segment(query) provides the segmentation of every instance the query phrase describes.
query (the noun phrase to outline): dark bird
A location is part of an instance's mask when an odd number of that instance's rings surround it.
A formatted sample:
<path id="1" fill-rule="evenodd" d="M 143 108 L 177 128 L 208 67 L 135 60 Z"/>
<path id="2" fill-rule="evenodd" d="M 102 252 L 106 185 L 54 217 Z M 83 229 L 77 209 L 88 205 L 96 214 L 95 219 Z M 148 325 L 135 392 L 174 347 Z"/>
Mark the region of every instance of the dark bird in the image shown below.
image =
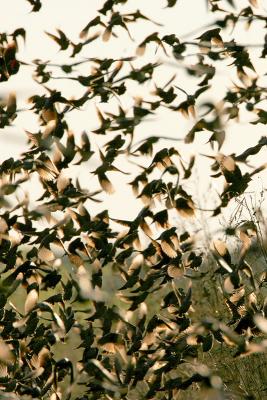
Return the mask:
<path id="1" fill-rule="evenodd" d="M 45 153 L 41 153 L 41 154 L 35 161 L 36 169 L 42 180 L 47 181 L 51 181 L 55 179 L 56 179 L 59 174 L 59 172 L 57 168 L 51 159 Z"/>
<path id="2" fill-rule="evenodd" d="M 196 116 L 195 111 L 195 104 L 196 100 L 200 95 L 201 94 L 210 88 L 211 87 L 207 85 L 200 88 L 192 95 L 188 95 L 185 90 L 177 86 L 174 86 L 181 91 L 186 94 L 187 98 L 186 100 L 181 103 L 177 106 L 170 106 L 168 107 L 172 110 L 182 112 L 183 116 L 187 117 L 191 114 L 194 118 Z"/>
<path id="3" fill-rule="evenodd" d="M 106 172 L 110 171 L 119 172 L 124 174 L 128 174 L 128 173 L 121 170 L 113 165 L 112 164 L 114 157 L 111 157 L 111 159 L 108 159 L 99 149 L 100 156 L 102 163 L 96 170 L 92 171 L 93 174 L 97 175 L 100 184 L 104 191 L 105 191 L 110 194 L 114 193 L 115 190 L 111 182 L 108 178 L 106 174 Z"/>
<path id="4" fill-rule="evenodd" d="M 57 36 L 53 34 L 46 32 L 45 31 L 46 35 L 47 35 L 59 45 L 60 49 L 61 50 L 65 50 L 69 47 L 70 41 L 67 37 L 64 32 L 59 29 L 57 29 L 59 36 Z"/>
<path id="5" fill-rule="evenodd" d="M 161 39 L 158 36 L 158 32 L 154 32 L 145 38 L 138 46 L 136 52 L 139 56 L 144 54 L 147 44 L 151 43 L 152 42 L 156 43 L 157 45 L 161 47 L 165 54 L 166 54 L 166 51 Z"/>
<path id="6" fill-rule="evenodd" d="M 128 234 L 132 233 L 132 232 L 137 230 L 140 227 L 143 231 L 149 235 L 151 235 L 151 231 L 145 219 L 146 218 L 148 217 L 153 218 L 153 214 L 152 211 L 150 211 L 149 207 L 144 207 L 138 214 L 136 218 L 132 221 L 123 220 L 119 219 L 111 218 L 111 220 L 129 228 L 129 230 Z"/>
<path id="7" fill-rule="evenodd" d="M 76 165 L 78 165 L 89 160 L 94 153 L 95 152 L 91 150 L 91 145 L 88 134 L 84 131 L 83 130 L 81 137 L 80 145 L 78 146 L 77 147 L 76 151 L 78 151 L 81 157 L 75 164 Z"/>
<path id="8" fill-rule="evenodd" d="M 203 45 L 203 47 L 208 46 L 210 46 L 211 42 L 213 42 L 218 45 L 223 46 L 223 41 L 220 35 L 221 29 L 222 28 L 217 28 L 209 30 L 208 30 L 198 37 L 196 38 L 200 40 L 200 46 Z"/>
<path id="9" fill-rule="evenodd" d="M 161 241 L 160 243 L 162 251 L 171 258 L 173 258 L 177 257 L 177 253 L 180 252 L 179 240 L 177 235 L 176 232 L 176 227 L 169 228 L 171 229 L 166 230 L 156 239 Z"/>
<path id="10" fill-rule="evenodd" d="M 156 153 L 150 165 L 151 166 L 156 166 L 160 169 L 164 169 L 173 165 L 171 158 L 172 155 L 179 155 L 179 152 L 173 147 L 169 148 L 164 148 Z"/>

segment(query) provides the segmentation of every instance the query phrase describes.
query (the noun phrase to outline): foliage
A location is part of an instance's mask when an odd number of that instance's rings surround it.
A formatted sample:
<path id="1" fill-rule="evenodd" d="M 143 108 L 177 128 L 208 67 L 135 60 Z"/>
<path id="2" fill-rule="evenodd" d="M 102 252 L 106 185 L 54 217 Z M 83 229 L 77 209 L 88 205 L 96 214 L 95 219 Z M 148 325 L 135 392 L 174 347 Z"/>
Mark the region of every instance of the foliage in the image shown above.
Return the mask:
<path id="1" fill-rule="evenodd" d="M 0 374 L 1 399 L 151 399 L 200 398 L 263 398 L 263 392 L 252 390 L 241 385 L 225 384 L 223 374 L 210 360 L 209 356 L 223 363 L 222 357 L 230 363 L 252 354 L 266 352 L 267 315 L 266 298 L 266 249 L 263 218 L 260 208 L 249 205 L 247 193 L 256 176 L 265 172 L 266 163 L 252 166 L 254 158 L 267 147 L 266 136 L 239 153 L 226 154 L 221 152 L 234 122 L 239 123 L 244 112 L 252 126 L 266 124 L 264 75 L 255 66 L 259 57 L 266 59 L 267 42 L 257 45 L 239 43 L 234 30 L 241 24 L 250 28 L 256 24 L 266 31 L 266 16 L 255 0 L 250 0 L 243 9 L 233 0 L 207 0 L 206 5 L 216 20 L 188 41 L 167 32 L 166 28 L 137 9 L 129 12 L 126 0 L 102 0 L 97 15 L 81 30 L 78 43 L 61 30 L 45 33 L 71 61 L 60 64 L 38 59 L 28 64 L 17 55 L 28 35 L 23 27 L 0 35 L 0 82 L 7 83 L 27 69 L 34 70 L 33 78 L 40 86 L 40 91 L 30 97 L 26 113 L 34 112 L 39 119 L 39 132 L 26 132 L 29 147 L 18 159 L 8 158 L 1 163 L 0 261 L 1 265 L 0 300 L 1 305 Z M 127 220 L 108 212 L 108 196 L 114 193 L 116 185 L 110 175 L 111 171 L 127 177 L 140 208 L 134 219 Z M 188 129 L 183 138 L 154 134 L 140 139 L 139 129 L 151 119 L 159 120 L 163 112 L 188 119 Z M 82 57 L 83 51 L 98 41 L 116 40 L 124 33 L 137 50 L 134 54 L 112 58 Z M 212 195 L 207 207 L 202 207 L 200 199 L 193 190 L 197 161 L 202 158 L 207 163 L 212 181 L 220 181 L 217 198 Z M 91 103 L 95 106 L 100 125 L 92 131 L 72 132 L 69 116 Z M 0 126 L 4 133 L 25 110 L 18 108 L 16 96 L 12 91 L 0 105 Z M 235 214 L 222 237 L 210 237 L 204 225 L 209 220 L 218 221 L 227 209 Z M 219 102 L 211 100 L 221 64 L 234 77 Z M 194 89 L 188 93 L 178 75 L 171 75 L 159 83 L 157 71 L 174 68 L 188 75 Z M 72 175 L 75 168 L 88 170 L 98 181 L 98 186 L 91 191 Z M 75 82 L 83 92 L 79 97 L 68 97 L 55 87 L 61 79 Z M 158 29 L 136 43 L 134 37 L 141 22 Z M 206 154 L 191 155 L 185 149 L 205 137 Z M 249 264 L 249 254 L 257 245 L 260 250 L 262 265 L 258 267 Z M 35 14 L 42 10 L 42 1 L 27 0 Z M 29 184 L 35 185 L 40 194 L 38 200 L 33 200 Z M 176 9 L 180 2 L 168 0 L 162 7 Z M 103 210 L 94 214 L 91 210 L 96 202 Z M 249 216 L 236 218 L 242 208 L 247 210 Z M 136 89 L 142 95 L 130 97 Z M 172 147 L 161 145 L 169 141 L 174 143 Z M 256 47 L 261 53 L 251 52 Z M 226 356 L 220 355 L 220 347 Z"/>

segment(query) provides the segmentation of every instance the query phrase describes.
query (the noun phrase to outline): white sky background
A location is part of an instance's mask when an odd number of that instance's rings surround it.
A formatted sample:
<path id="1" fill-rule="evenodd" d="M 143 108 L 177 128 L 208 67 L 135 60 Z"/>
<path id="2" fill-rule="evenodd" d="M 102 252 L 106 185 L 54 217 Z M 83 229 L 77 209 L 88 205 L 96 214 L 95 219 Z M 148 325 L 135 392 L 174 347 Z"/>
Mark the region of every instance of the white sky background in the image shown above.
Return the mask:
<path id="1" fill-rule="evenodd" d="M 30 13 L 31 7 L 25 0 L 1 0 L 0 30 L 12 33 L 15 28 L 24 27 L 27 33 L 26 43 L 18 58 L 29 62 L 34 59 L 50 60 L 51 62 L 70 63 L 69 52 L 58 52 L 58 45 L 45 35 L 44 31 L 56 34 L 56 28 L 62 29 L 73 42 L 79 42 L 79 33 L 89 21 L 96 16 L 96 12 L 103 4 L 103 0 L 43 0 L 43 5 L 39 13 Z M 150 33 L 158 31 L 162 34 L 176 34 L 179 38 L 215 19 L 213 14 L 207 12 L 206 0 L 178 0 L 176 8 L 164 9 L 166 0 L 130 0 L 126 6 L 131 12 L 139 8 L 143 14 L 164 25 L 162 28 L 147 22 L 129 26 L 136 42 L 132 43 L 123 29 L 117 29 L 119 39 L 112 39 L 105 43 L 100 39 L 87 46 L 80 55 L 80 60 L 84 57 L 118 58 L 133 55 L 137 45 Z M 104 202 L 98 206 L 91 202 L 92 210 L 109 209 L 110 215 L 119 218 L 133 218 L 140 209 L 141 203 L 136 200 L 132 194 L 130 186 L 125 184 L 132 179 L 112 172 L 109 176 L 116 188 L 116 194 L 109 196 L 103 195 Z M 26 137 L 24 129 L 34 133 L 38 131 L 38 118 L 30 112 L 20 113 L 14 123 L 14 127 L 0 130 L 0 162 L 11 156 L 15 158 L 26 149 Z M 150 118 L 137 129 L 136 141 L 149 136 L 159 135 L 183 138 L 193 125 L 195 120 L 186 120 L 176 113 L 162 112 L 155 118 Z M 235 153 L 239 154 L 250 146 L 256 145 L 260 137 L 266 135 L 266 127 L 260 124 L 252 125 L 247 123 L 247 116 L 244 112 L 239 123 L 233 122 L 227 132 L 227 139 L 221 151 L 225 154 Z M 197 81 L 187 76 L 172 57 L 169 61 L 165 56 L 155 54 L 153 44 L 139 62 L 172 61 L 160 68 L 156 75 L 157 84 L 162 87 L 175 72 L 177 76 L 176 83 L 190 93 L 196 91 Z M 20 67 L 25 71 L 13 76 L 8 82 L 0 84 L 0 97 L 3 97 L 12 90 L 16 91 L 20 106 L 31 94 L 43 93 L 42 87 L 33 81 L 30 67 Z M 87 103 L 84 112 L 72 112 L 68 119 L 71 128 L 77 136 L 84 130 L 88 132 L 98 127 L 99 123 L 96 117 L 95 101 Z M 231 70 L 218 65 L 218 74 L 212 81 L 212 90 L 202 96 L 208 100 L 219 99 L 225 94 L 225 87 L 231 87 L 233 82 L 240 84 L 236 77 L 234 66 Z M 211 134 L 199 133 L 195 144 L 191 146 L 185 145 L 181 142 L 161 141 L 159 147 L 168 147 L 175 146 L 187 159 L 190 152 L 213 153 L 206 143 Z M 239 24 L 232 35 L 230 31 L 228 39 L 223 33 L 223 38 L 227 40 L 235 37 L 241 43 L 263 43 L 264 32 L 262 23 L 247 31 Z M 190 193 L 196 189 L 202 199 L 206 199 L 200 194 L 206 191 L 209 173 L 209 161 L 201 157 L 195 179 L 190 179 Z M 60 89 L 63 95 L 69 97 L 74 96 L 78 98 L 86 89 L 75 82 L 67 80 L 52 80 L 47 83 L 47 87 Z M 89 161 L 88 165 L 78 172 L 83 184 L 93 189 L 97 180 L 89 174 L 100 162 L 98 157 Z M 262 172 L 259 177 L 255 177 L 250 189 L 259 192 L 262 186 L 267 186 L 266 172 Z M 251 160 L 256 167 L 266 161 L 266 148 Z M 257 72 L 267 71 L 267 59 L 258 59 L 255 65 Z M 131 95 L 148 94 L 153 87 L 146 84 L 136 92 L 134 86 Z M 92 140 L 99 146 L 112 138 L 93 135 Z M 102 104 L 98 107 L 103 111 L 112 109 L 113 105 Z M 248 0 L 236 0 L 237 4 L 243 7 L 248 6 Z M 260 12 L 267 9 L 267 0 L 262 0 Z M 126 99 L 123 108 L 131 108 L 132 101 Z M 85 74 L 88 68 L 85 64 L 78 70 Z M 204 32 L 206 28 L 190 37 L 188 39 L 194 38 Z M 260 83 L 266 87 L 267 81 L 265 76 Z M 267 104 L 263 102 L 259 106 L 266 109 Z M 185 97 L 181 94 L 178 100 L 183 101 Z M 58 68 L 58 76 L 64 75 Z M 33 184 L 30 188 L 31 192 L 35 191 Z M 256 48 L 254 54 L 260 54 Z M 124 169 L 130 168 L 128 163 Z M 146 165 L 151 162 L 147 160 Z"/>

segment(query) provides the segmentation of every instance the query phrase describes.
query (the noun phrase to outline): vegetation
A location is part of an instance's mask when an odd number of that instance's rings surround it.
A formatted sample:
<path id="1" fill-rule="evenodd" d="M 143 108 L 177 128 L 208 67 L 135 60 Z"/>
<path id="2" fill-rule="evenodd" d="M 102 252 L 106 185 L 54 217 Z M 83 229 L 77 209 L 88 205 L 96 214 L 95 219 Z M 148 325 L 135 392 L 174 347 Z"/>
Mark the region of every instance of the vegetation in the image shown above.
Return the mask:
<path id="1" fill-rule="evenodd" d="M 0 82 L 6 89 L 15 77 L 30 74 L 38 85 L 35 93 L 21 107 L 13 91 L 1 99 L 0 112 L 1 135 L 7 135 L 22 114 L 37 119 L 40 128 L 34 132 L 25 129 L 27 148 L 19 157 L 5 159 L 0 166 L 0 268 L 0 399 L 129 399 L 267 399 L 266 375 L 267 321 L 266 283 L 267 273 L 266 218 L 263 205 L 266 188 L 263 182 L 259 192 L 255 189 L 265 174 L 266 162 L 261 164 L 260 157 L 266 152 L 267 138 L 264 134 L 257 141 L 257 135 L 267 122 L 266 97 L 267 14 L 257 1 L 206 0 L 207 12 L 214 17 L 210 24 L 182 38 L 168 31 L 167 12 L 178 10 L 179 0 L 152 1 L 161 11 L 161 21 L 139 9 L 131 9 L 127 0 L 100 0 L 98 13 L 72 38 L 60 29 L 44 33 L 68 62 L 36 59 L 31 62 L 23 58 L 24 40 L 27 44 L 27 30 L 22 27 L 0 34 Z M 108 210 L 114 191 L 130 186 L 136 199 L 136 211 L 117 208 L 117 216 Z M 129 44 L 129 52 L 109 58 L 94 56 L 95 43 L 103 43 L 110 49 L 120 39 Z M 98 117 L 98 127 L 80 132 L 72 129 L 72 121 L 89 111 L 89 120 Z M 240 32 L 246 28 L 248 33 L 257 30 L 259 43 L 242 42 Z M 25 7 L 38 14 L 46 4 L 39 0 L 26 0 Z M 66 95 L 62 81 L 76 85 L 78 91 L 72 96 Z M 235 150 L 230 146 L 235 129 L 244 136 Z M 145 25 L 151 32 L 140 40 L 135 39 Z M 150 121 L 157 123 L 157 128 L 150 129 Z"/>

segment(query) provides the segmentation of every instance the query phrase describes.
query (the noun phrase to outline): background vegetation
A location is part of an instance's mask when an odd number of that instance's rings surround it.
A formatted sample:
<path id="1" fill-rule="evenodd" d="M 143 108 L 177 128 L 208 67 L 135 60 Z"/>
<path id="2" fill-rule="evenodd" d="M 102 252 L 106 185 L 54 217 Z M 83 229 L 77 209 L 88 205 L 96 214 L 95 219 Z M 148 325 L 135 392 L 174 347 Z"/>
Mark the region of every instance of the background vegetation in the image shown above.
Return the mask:
<path id="1" fill-rule="evenodd" d="M 28 147 L 20 156 L 3 160 L 0 167 L 0 254 L 1 270 L 0 293 L 0 399 L 7 399 L 209 399 L 267 399 L 266 352 L 267 343 L 266 262 L 267 258 L 265 200 L 266 136 L 263 129 L 267 121 L 266 94 L 267 17 L 265 8 L 256 1 L 206 0 L 207 11 L 213 18 L 211 23 L 182 38 L 169 31 L 164 15 L 171 9 L 176 12 L 180 1 L 154 2 L 162 11 L 160 23 L 151 15 L 146 15 L 126 0 L 101 0 L 96 15 L 80 28 L 75 39 L 59 29 L 44 33 L 59 50 L 63 61 L 41 59 L 23 60 L 23 49 L 27 40 L 27 29 L 21 26 L 10 32 L 0 33 L 0 81 L 4 88 L 0 108 L 0 127 L 4 136 L 22 118 L 34 118 L 38 126 L 35 132 L 24 129 Z M 19 100 L 8 85 L 28 74 L 36 84 L 36 93 L 27 99 Z M 98 127 L 80 132 L 72 129 L 72 122 L 81 115 L 98 119 Z M 126 202 L 117 208 L 117 216 L 110 213 L 110 200 L 116 190 L 126 190 Z M 24 4 L 38 15 L 44 5 L 40 0 L 29 0 Z M 125 43 L 121 54 L 105 57 L 119 39 Z M 99 42 L 103 46 L 103 57 L 93 55 Z M 249 35 L 255 28 L 259 42 L 253 44 Z M 74 95 L 68 96 L 66 87 L 74 84 Z M 242 42 L 242 29 L 247 29 L 247 43 Z M 239 132 L 239 141 L 232 141 L 233 132 Z M 143 26 L 149 26 L 150 34 L 144 35 Z"/>

